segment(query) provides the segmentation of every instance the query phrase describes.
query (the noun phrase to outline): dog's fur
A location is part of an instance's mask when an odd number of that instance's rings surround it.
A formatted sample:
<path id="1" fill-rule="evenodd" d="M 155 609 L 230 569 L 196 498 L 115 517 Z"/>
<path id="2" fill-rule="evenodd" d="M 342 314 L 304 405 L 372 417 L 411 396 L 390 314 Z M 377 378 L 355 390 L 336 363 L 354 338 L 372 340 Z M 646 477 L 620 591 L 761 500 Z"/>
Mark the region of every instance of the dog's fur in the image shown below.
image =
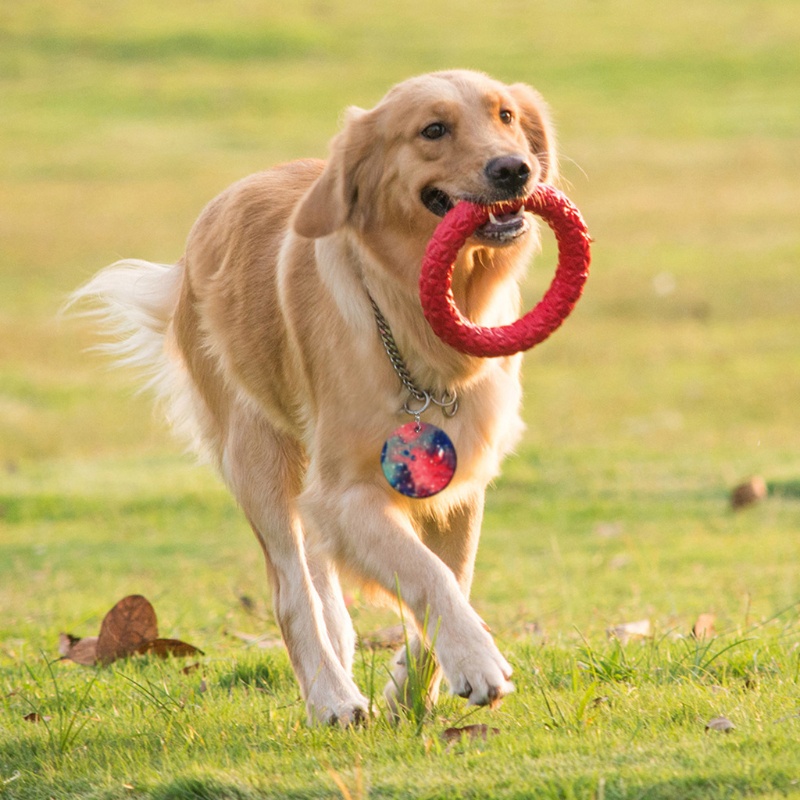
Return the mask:
<path id="1" fill-rule="evenodd" d="M 451 691 L 476 704 L 493 704 L 511 689 L 511 670 L 468 600 L 487 484 L 520 434 L 520 356 L 484 359 L 461 355 L 437 339 L 423 317 L 417 290 L 422 255 L 443 211 L 423 202 L 426 189 L 437 188 L 440 197 L 494 202 L 527 195 L 536 181 L 553 182 L 556 168 L 555 141 L 544 102 L 526 85 L 507 86 L 472 71 L 452 71 L 417 77 L 395 86 L 373 110 L 350 109 L 327 162 L 306 159 L 267 170 L 236 183 L 207 206 L 191 231 L 184 256 L 173 267 L 128 260 L 105 269 L 74 296 L 101 300 L 99 312 L 123 335 L 109 348 L 120 360 L 148 369 L 153 387 L 166 398 L 171 417 L 215 463 L 243 509 L 263 548 L 274 596 L 275 612 L 312 721 L 351 723 L 363 717 L 368 705 L 351 676 L 355 637 L 339 583 L 340 573 L 400 595 L 420 626 L 428 613 L 430 630 L 438 625 L 434 651 Z M 408 395 L 391 366 L 378 335 L 368 291 L 383 312 L 416 384 L 437 393 L 457 391 L 460 407 L 451 419 L 433 406 L 423 417 L 445 430 L 457 449 L 458 467 L 450 487 L 428 499 L 406 499 L 387 485 L 378 462 L 384 440 L 409 417 L 402 410 Z M 527 213 L 515 239 L 475 235 L 461 251 L 454 270 L 453 291 L 461 311 L 480 325 L 508 324 L 520 315 L 518 282 L 538 241 L 534 220 Z M 394 710 L 406 701 L 406 653 L 400 653 L 386 693 Z M 530 168 L 511 188 L 497 181 L 490 165 L 509 158 Z M 424 649 L 419 635 L 412 637 L 412 657 Z"/>

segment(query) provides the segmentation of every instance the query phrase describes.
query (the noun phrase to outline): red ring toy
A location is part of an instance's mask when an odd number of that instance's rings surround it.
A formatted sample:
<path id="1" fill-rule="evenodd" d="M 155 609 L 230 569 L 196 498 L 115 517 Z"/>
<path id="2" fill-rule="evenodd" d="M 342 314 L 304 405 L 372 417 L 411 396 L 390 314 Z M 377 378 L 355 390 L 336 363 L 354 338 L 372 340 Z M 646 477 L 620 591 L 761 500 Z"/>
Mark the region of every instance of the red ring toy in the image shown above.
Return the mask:
<path id="1" fill-rule="evenodd" d="M 584 221 L 578 209 L 563 193 L 548 185 L 539 184 L 521 204 L 512 202 L 490 207 L 462 201 L 447 213 L 437 227 L 429 243 L 422 263 L 419 286 L 420 299 L 425 316 L 436 335 L 452 347 L 469 355 L 485 357 L 505 356 L 526 350 L 543 341 L 562 324 L 580 297 L 589 272 L 590 258 L 590 238 Z M 490 210 L 496 213 L 513 213 L 521 206 L 544 219 L 554 231 L 558 245 L 558 264 L 552 283 L 542 299 L 530 312 L 512 324 L 493 328 L 476 325 L 464 317 L 456 306 L 451 286 L 453 267 L 459 251 L 471 234 L 488 220 Z"/>

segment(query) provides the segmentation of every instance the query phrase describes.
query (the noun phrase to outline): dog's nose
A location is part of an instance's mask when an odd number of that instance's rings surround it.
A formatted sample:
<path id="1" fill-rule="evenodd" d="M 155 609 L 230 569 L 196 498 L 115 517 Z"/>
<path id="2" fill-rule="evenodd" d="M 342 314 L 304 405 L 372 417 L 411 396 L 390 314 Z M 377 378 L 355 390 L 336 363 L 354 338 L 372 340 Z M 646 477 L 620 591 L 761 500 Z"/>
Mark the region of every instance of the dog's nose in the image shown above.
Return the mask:
<path id="1" fill-rule="evenodd" d="M 491 185 L 496 188 L 513 195 L 519 192 L 526 185 L 531 173 L 531 168 L 523 157 L 516 155 L 511 155 L 494 158 L 486 164 L 484 172 Z"/>

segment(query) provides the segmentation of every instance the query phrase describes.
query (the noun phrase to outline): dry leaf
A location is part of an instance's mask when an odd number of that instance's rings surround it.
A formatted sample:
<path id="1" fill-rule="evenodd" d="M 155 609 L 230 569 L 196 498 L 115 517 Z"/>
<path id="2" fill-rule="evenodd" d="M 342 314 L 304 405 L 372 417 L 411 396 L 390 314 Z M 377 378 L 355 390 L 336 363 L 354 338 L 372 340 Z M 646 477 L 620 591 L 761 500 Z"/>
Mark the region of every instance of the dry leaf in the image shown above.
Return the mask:
<path id="1" fill-rule="evenodd" d="M 79 642 L 81 637 L 77 637 L 71 634 L 63 632 L 59 634 L 59 647 L 58 645 L 59 652 L 62 657 L 68 657 L 69 649 Z"/>
<path id="2" fill-rule="evenodd" d="M 626 567 L 630 564 L 632 560 L 629 554 L 619 554 L 611 558 L 608 565 L 610 570 L 617 571 Z"/>
<path id="3" fill-rule="evenodd" d="M 131 595 L 120 600 L 104 617 L 99 636 L 80 638 L 64 632 L 59 635 L 59 651 L 62 657 L 87 666 L 99 664 L 107 665 L 118 659 L 143 654 L 166 658 L 170 656 L 185 657 L 204 653 L 198 648 L 180 640 L 158 638 L 157 618 L 153 607 L 147 599 L 140 595 Z"/>
<path id="4" fill-rule="evenodd" d="M 524 623 L 524 629 L 527 634 L 535 638 L 545 638 L 546 634 L 545 630 L 541 624 L 537 621 L 533 621 Z"/>
<path id="5" fill-rule="evenodd" d="M 719 716 L 709 720 L 705 727 L 706 733 L 710 730 L 728 733 L 736 727 L 730 720 L 723 716 Z"/>
<path id="6" fill-rule="evenodd" d="M 402 624 L 398 624 L 390 627 L 384 628 L 361 637 L 360 641 L 363 646 L 370 650 L 383 649 L 397 649 L 405 643 L 405 633 Z"/>
<path id="7" fill-rule="evenodd" d="M 237 631 L 226 631 L 226 634 L 250 644 L 254 645 L 262 649 L 269 649 L 275 647 L 282 647 L 283 643 L 281 639 L 275 637 L 270 634 L 253 634 Z"/>
<path id="8" fill-rule="evenodd" d="M 730 500 L 733 509 L 738 510 L 754 504 L 766 498 L 768 491 L 766 483 L 761 476 L 755 476 L 744 482 L 733 489 Z"/>
<path id="9" fill-rule="evenodd" d="M 715 621 L 715 615 L 710 613 L 700 614 L 692 629 L 692 634 L 696 640 L 713 638 L 716 634 L 714 625 Z"/>
<path id="10" fill-rule="evenodd" d="M 23 717 L 24 720 L 34 723 L 43 722 L 49 722 L 51 719 L 51 717 L 46 715 L 43 716 L 36 712 L 31 712 Z"/>
<path id="11" fill-rule="evenodd" d="M 470 740 L 479 739 L 486 740 L 489 734 L 494 735 L 498 735 L 501 731 L 496 728 L 490 728 L 485 724 L 475 724 L 462 727 L 451 727 L 442 732 L 441 737 L 444 741 L 450 744 L 460 741 L 467 736 Z"/>
<path id="12" fill-rule="evenodd" d="M 595 535 L 601 538 L 608 539 L 617 537 L 621 535 L 624 529 L 624 528 L 621 522 L 616 521 L 614 522 L 602 522 L 597 524 L 594 529 Z"/>
<path id="13" fill-rule="evenodd" d="M 617 625 L 607 629 L 607 636 L 610 638 L 616 638 L 623 645 L 633 638 L 647 638 L 652 636 L 651 623 L 648 619 Z"/>
<path id="14" fill-rule="evenodd" d="M 158 638 L 157 619 L 153 607 L 147 599 L 140 595 L 131 595 L 120 600 L 106 615 L 102 623 L 97 645 L 97 661 L 104 665 L 136 653 L 141 646 Z"/>
<path id="15" fill-rule="evenodd" d="M 59 651 L 63 658 L 85 666 L 94 666 L 97 662 L 97 651 L 98 637 L 88 637 L 82 638 L 76 637 L 70 634 L 62 633 L 59 636 Z"/>
<path id="16" fill-rule="evenodd" d="M 185 657 L 197 654 L 203 655 L 202 651 L 192 645 L 176 639 L 166 639 L 159 638 L 143 643 L 135 652 L 142 655 L 154 655 L 162 658 L 166 658 L 170 656 L 181 657 Z"/>
<path id="17" fill-rule="evenodd" d="M 226 635 L 228 635 L 241 640 L 248 643 L 257 643 L 261 639 L 263 635 L 259 634 L 253 634 L 244 632 L 236 631 L 225 631 Z"/>

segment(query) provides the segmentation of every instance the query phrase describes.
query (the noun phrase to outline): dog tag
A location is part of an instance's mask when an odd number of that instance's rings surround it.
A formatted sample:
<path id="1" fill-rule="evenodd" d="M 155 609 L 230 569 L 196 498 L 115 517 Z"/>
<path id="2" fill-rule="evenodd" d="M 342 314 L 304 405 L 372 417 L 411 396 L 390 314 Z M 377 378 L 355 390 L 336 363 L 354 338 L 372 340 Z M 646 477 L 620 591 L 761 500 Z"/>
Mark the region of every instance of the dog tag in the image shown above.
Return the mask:
<path id="1" fill-rule="evenodd" d="M 426 498 L 441 492 L 451 481 L 456 469 L 456 453 L 452 442 L 445 432 L 436 426 L 418 421 L 411 421 L 397 428 L 384 444 L 381 455 L 381 466 L 388 483 L 398 492 L 412 498 Z"/>

